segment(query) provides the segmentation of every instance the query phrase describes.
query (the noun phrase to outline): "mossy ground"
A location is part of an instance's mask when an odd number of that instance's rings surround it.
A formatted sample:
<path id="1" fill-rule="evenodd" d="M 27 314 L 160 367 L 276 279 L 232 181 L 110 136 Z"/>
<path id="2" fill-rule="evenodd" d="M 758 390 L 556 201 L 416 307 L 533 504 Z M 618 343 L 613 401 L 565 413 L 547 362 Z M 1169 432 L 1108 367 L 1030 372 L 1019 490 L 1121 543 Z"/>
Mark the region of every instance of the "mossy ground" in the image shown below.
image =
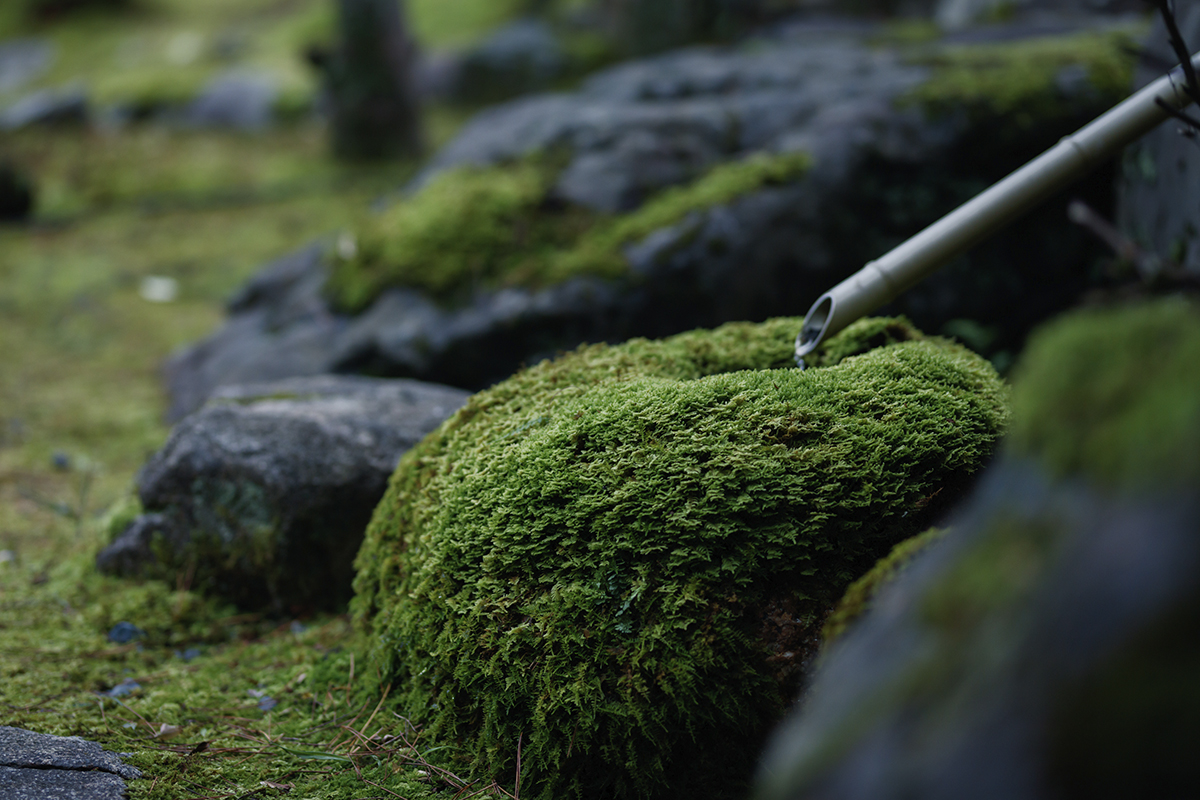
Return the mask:
<path id="1" fill-rule="evenodd" d="M 137 584 L 98 577 L 74 540 L 69 558 L 28 552 L 0 566 L 0 722 L 46 733 L 83 736 L 130 755 L 126 760 L 146 776 L 129 784 L 131 800 L 175 800 L 186 797 L 295 797 L 330 800 L 397 794 L 415 800 L 463 790 L 466 780 L 439 772 L 423 760 L 429 745 L 409 724 L 386 711 L 359 686 L 370 679 L 353 662 L 355 639 L 345 618 L 327 617 L 296 622 L 244 615 L 158 583 Z M 119 645 L 106 640 L 105 631 L 119 621 L 135 621 L 147 630 L 144 639 Z M 502 797 L 500 790 L 479 783 L 471 790 Z M 111 697 L 112 689 L 125 683 L 130 692 Z"/>
<path id="2" fill-rule="evenodd" d="M 987 363 L 945 340 L 928 339 L 898 320 L 862 320 L 834 340 L 828 365 L 803 372 L 789 367 L 795 318 L 759 324 L 734 324 L 662 340 L 590 347 L 529 369 L 474 397 L 435 433 L 404 456 L 360 550 L 355 612 L 373 637 L 374 657 L 401 713 L 429 726 L 430 736 L 463 746 L 472 769 L 500 778 L 510 773 L 524 744 L 525 790 L 533 797 L 737 796 L 763 734 L 796 689 L 797 674 L 770 645 L 773 614 L 815 628 L 848 584 L 894 543 L 918 530 L 940 489 L 952 495 L 989 455 L 1006 419 L 1006 392 Z"/>
<path id="3" fill-rule="evenodd" d="M 90 572 L 105 509 L 127 494 L 135 472 L 167 436 L 158 364 L 174 348 L 205 335 L 221 322 L 221 300 L 262 263 L 364 212 L 381 186 L 349 175 L 343 183 L 314 174 L 312 188 L 274 192 L 270 181 L 251 181 L 236 204 L 185 190 L 154 198 L 156 211 L 146 211 L 136 185 L 118 202 L 96 200 L 88 179 L 69 187 L 74 215 L 0 230 L 0 549 L 0 722 L 46 732 L 90 736 L 132 757 L 149 777 L 130 786 L 134 799 L 245 795 L 265 780 L 294 784 L 302 797 L 347 798 L 378 792 L 359 780 L 349 762 L 294 757 L 266 740 L 285 731 L 311 745 L 288 748 L 324 753 L 336 727 L 309 736 L 306 730 L 355 711 L 342 697 L 337 708 L 300 703 L 284 716 L 259 714 L 246 691 L 282 687 L 328 649 L 347 645 L 344 624 L 328 617 L 308 621 L 312 634 L 261 637 L 278 623 L 248 627 L 227 619 L 232 613 L 162 585 L 101 579 Z M 368 756 L 364 776 L 416 798 L 433 789 L 391 774 L 396 758 L 381 767 Z M 152 635 L 142 651 L 106 644 L 104 631 L 121 619 L 137 623 Z M 171 303 L 150 303 L 138 294 L 141 281 L 152 274 L 177 279 L 180 295 Z M 130 676 L 147 688 L 121 701 L 150 722 L 94 694 Z M 289 134 L 217 149 L 231 162 L 274 144 L 289 148 Z M 174 149 L 188 144 L 168 137 L 158 165 L 166 173 L 188 161 Z M 188 758 L 164 748 L 207 740 L 213 750 Z M 178 739 L 163 743 L 151 735 L 163 721 L 185 727 Z M 204 656 L 188 663 L 174 657 L 173 650 L 203 645 Z M 140 163 L 132 156 L 113 171 L 135 173 Z"/>
<path id="4" fill-rule="evenodd" d="M 311 97 L 317 78 L 301 58 L 305 46 L 330 42 L 335 25 L 335 3 L 324 0 L 137 0 L 120 12 L 86 11 L 56 17 L 41 23 L 29 19 L 19 1 L 0 2 L 0 39 L 30 35 L 48 38 L 56 46 L 57 56 L 49 72 L 11 94 L 81 82 L 99 104 L 126 103 L 148 108 L 189 98 L 220 71 L 234 67 L 268 71 L 279 79 L 285 97 Z M 413 34 L 424 48 L 460 47 L 471 43 L 521 12 L 522 0 L 407 0 L 405 7 Z M 13 97 L 0 93 L 0 107 Z"/>
<path id="5" fill-rule="evenodd" d="M 805 153 L 773 154 L 762 153 L 718 165 L 688 184 L 662 190 L 633 212 L 609 216 L 554 200 L 552 188 L 563 163 L 562 153 L 541 153 L 513 163 L 489 167 L 459 167 L 440 174 L 413 196 L 357 226 L 352 247 L 338 259 L 326 289 L 335 306 L 350 312 L 361 311 L 390 286 L 421 288 L 442 301 L 461 299 L 475 291 L 506 286 L 541 287 L 582 275 L 613 279 L 629 274 L 622 247 L 679 221 L 691 213 L 727 203 L 764 186 L 796 180 L 806 171 L 811 161 Z"/>
<path id="6" fill-rule="evenodd" d="M 248 618 L 165 584 L 101 578 L 90 568 L 96 550 L 107 541 L 105 511 L 127 497 L 136 469 L 167 439 L 159 364 L 173 349 L 208 334 L 221 322 L 223 300 L 263 263 L 364 217 L 371 202 L 412 175 L 414 164 L 342 166 L 328 160 L 325 132 L 315 124 L 299 123 L 255 135 L 180 131 L 146 124 L 99 130 L 60 128 L 0 135 L 0 152 L 32 175 L 39 193 L 34 219 L 26 226 L 0 226 L 0 667 L 0 722 L 55 734 L 84 735 L 130 756 L 148 777 L 130 784 L 132 798 L 283 796 L 262 781 L 294 785 L 289 797 L 344 799 L 397 792 L 416 800 L 462 784 L 417 774 L 416 751 L 401 751 L 413 730 L 383 710 L 366 724 L 378 698 L 367 698 L 361 672 L 350 681 L 350 655 L 356 644 L 343 617 L 306 618 L 304 632 L 292 634 L 289 619 Z M 296 52 L 333 6 L 326 2 L 185 2 L 146 0 L 140 9 L 117 17 L 83 13 L 32 26 L 11 15 L 16 4 L 0 2 L 0 36 L 46 35 L 59 49 L 53 71 L 21 91 L 56 86 L 84 76 L 93 97 L 103 102 L 150 96 L 184 97 L 227 64 L 204 55 L 189 65 L 175 65 L 166 53 L 172 42 L 194 34 L 208 49 L 225 29 L 248 36 L 247 63 L 281 70 L 303 88 L 311 81 Z M 418 30 L 442 30 L 437 36 L 475 36 L 508 8 L 502 3 L 443 3 L 409 2 Z M 463 116 L 461 111 L 431 110 L 430 141 L 444 143 Z M 150 276 L 174 279 L 179 292 L 172 302 L 149 302 L 140 291 Z M 119 620 L 142 626 L 147 638 L 125 645 L 109 643 L 104 633 Z M 96 696 L 131 677 L 142 689 L 116 699 Z M 279 700 L 274 710 L 262 713 L 250 690 Z M 154 737 L 164 723 L 182 728 L 175 738 Z M 401 738 L 366 743 L 350 731 Z M 192 648 L 202 653 L 189 661 L 175 655 Z M 187 755 L 200 742 L 210 742 L 205 752 Z M 0 107 L 20 93 L 0 96 Z"/>

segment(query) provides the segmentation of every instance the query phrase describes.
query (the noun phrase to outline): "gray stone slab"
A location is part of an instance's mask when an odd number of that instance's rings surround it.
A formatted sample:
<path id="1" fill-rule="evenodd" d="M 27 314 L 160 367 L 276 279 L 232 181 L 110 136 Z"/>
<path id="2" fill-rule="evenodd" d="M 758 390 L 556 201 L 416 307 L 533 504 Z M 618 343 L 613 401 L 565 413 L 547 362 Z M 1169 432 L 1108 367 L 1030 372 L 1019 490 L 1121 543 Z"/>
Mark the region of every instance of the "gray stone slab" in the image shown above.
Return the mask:
<path id="1" fill-rule="evenodd" d="M 141 778 L 140 771 L 121 762 L 119 754 L 104 750 L 100 744 L 77 737 L 63 737 L 44 734 L 13 727 L 0 726 L 0 798 L 7 800 L 118 800 L 128 797 L 124 780 Z"/>
<path id="2" fill-rule="evenodd" d="M 69 770 L 0 767 L 0 796 L 8 800 L 123 800 L 128 797 L 124 781 L 118 776 L 105 772 Z"/>
<path id="3" fill-rule="evenodd" d="M 0 726 L 0 766 L 18 768 L 75 770 L 96 770 L 110 773 L 124 778 L 135 779 L 141 776 L 138 770 L 122 763 L 117 754 L 104 750 L 100 744 L 77 737 L 64 737 L 42 734 L 14 727 Z"/>

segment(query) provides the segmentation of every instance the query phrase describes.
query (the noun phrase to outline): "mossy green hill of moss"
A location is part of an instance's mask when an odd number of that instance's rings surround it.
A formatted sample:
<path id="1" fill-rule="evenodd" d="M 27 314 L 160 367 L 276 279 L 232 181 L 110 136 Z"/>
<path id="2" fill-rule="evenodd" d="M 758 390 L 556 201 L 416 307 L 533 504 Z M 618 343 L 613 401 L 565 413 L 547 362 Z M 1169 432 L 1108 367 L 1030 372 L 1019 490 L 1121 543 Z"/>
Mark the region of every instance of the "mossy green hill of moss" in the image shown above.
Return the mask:
<path id="1" fill-rule="evenodd" d="M 801 371 L 791 367 L 791 342 L 800 319 L 780 319 L 615 346 L 590 346 L 529 369 L 474 397 L 441 428 L 404 456 L 370 527 L 358 561 L 356 619 L 373 637 L 372 665 L 401 712 L 485 774 L 512 776 L 520 752 L 523 796 L 532 798 L 685 796 L 730 797 L 742 791 L 762 735 L 794 693 L 801 666 L 788 637 L 819 630 L 820 619 L 849 584 L 892 545 L 924 526 L 935 493 L 952 497 L 989 454 L 1007 419 L 1007 392 L 988 363 L 955 344 L 925 337 L 901 320 L 862 320 L 834 340 L 828 366 Z"/>
<path id="2" fill-rule="evenodd" d="M 557 154 L 540 154 L 512 163 L 488 167 L 467 166 L 450 169 L 435 177 L 416 194 L 363 223 L 353 235 L 354 248 L 337 258 L 326 291 L 335 306 L 350 313 L 363 310 L 384 290 L 398 285 L 423 289 L 442 301 L 451 301 L 475 290 L 509 286 L 538 287 L 555 284 L 579 274 L 618 279 L 628 273 L 621 247 L 683 219 L 690 213 L 730 202 L 765 185 L 783 183 L 800 178 L 811 162 L 805 153 L 759 154 L 716 166 L 695 181 L 660 192 L 635 211 L 619 215 L 604 215 L 553 200 L 551 191 L 563 161 Z"/>

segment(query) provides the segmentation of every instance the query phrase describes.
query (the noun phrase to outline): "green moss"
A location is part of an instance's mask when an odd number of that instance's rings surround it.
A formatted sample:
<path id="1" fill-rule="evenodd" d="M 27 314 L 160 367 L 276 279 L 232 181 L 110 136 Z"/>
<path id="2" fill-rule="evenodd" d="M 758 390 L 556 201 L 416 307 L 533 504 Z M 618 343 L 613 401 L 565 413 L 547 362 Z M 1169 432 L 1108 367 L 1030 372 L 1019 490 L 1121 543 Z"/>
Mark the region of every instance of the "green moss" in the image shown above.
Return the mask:
<path id="1" fill-rule="evenodd" d="M 565 210 L 547 213 L 542 211 L 556 171 L 549 159 L 531 158 L 510 165 L 489 168 L 463 167 L 441 173 L 413 197 L 370 219 L 360 227 L 348 252 L 343 248 L 326 290 L 340 308 L 354 312 L 366 308 L 385 287 L 399 285 L 418 286 L 442 298 L 476 285 L 492 283 L 504 276 L 529 279 L 540 270 L 548 250 L 570 242 L 572 224 L 561 217 L 579 217 Z"/>
<path id="2" fill-rule="evenodd" d="M 1177 298 L 1128 307 L 1078 312 L 1049 326 L 1031 342 L 1015 373 L 1014 403 L 1019 422 L 1013 428 L 1009 444 L 1014 453 L 1035 457 L 1055 476 L 1084 475 L 1105 486 L 1130 491 L 1166 491 L 1200 484 L 1200 354 L 1200 314 L 1194 304 Z"/>
<path id="3" fill-rule="evenodd" d="M 765 619 L 771 607 L 826 608 L 893 543 L 919 530 L 928 498 L 942 486 L 950 492 L 981 464 L 999 435 L 1006 416 L 1006 391 L 987 363 L 954 344 L 925 337 L 899 321 L 866 321 L 842 334 L 862 343 L 864 328 L 907 330 L 906 340 L 804 372 L 788 367 L 798 319 L 780 319 L 615 346 L 593 346 L 533 367 L 474 397 L 442 427 L 403 457 L 360 550 L 354 612 L 375 641 L 372 663 L 403 714 L 428 727 L 431 737 L 461 747 L 463 761 L 498 778 L 511 775 L 522 743 L 523 795 L 530 797 L 733 795 L 742 790 L 764 728 L 777 718 L 795 687 L 772 666 Z M 832 351 L 853 351 L 835 338 Z"/>
<path id="4" fill-rule="evenodd" d="M 964 107 L 973 113 L 1008 118 L 1009 123 L 1026 130 L 1041 121 L 1059 116 L 1067 109 L 1056 83 L 1062 69 L 1078 65 L 1083 67 L 1097 95 L 1113 102 L 1129 95 L 1136 43 L 1128 32 L 1112 32 L 1093 32 L 991 44 L 932 47 L 913 60 L 933 67 L 931 78 L 911 91 L 906 98 L 907 102 L 919 104 L 936 113 L 956 111 Z"/>
<path id="5" fill-rule="evenodd" d="M 826 620 L 822 633 L 823 642 L 826 646 L 842 635 L 848 627 L 868 610 L 879 591 L 897 577 L 914 557 L 947 533 L 947 528 L 932 528 L 922 533 L 900 542 L 865 575 L 850 585 L 834 611 Z"/>
<path id="6" fill-rule="evenodd" d="M 573 274 L 621 275 L 627 269 L 622 250 L 623 245 L 641 240 L 655 231 L 680 222 L 692 213 L 728 203 L 765 186 L 788 183 L 799 179 L 812 164 L 807 152 L 781 154 L 757 153 L 747 158 L 718 165 L 693 183 L 667 189 L 653 197 L 637 210 L 589 230 L 574 247 L 558 255 L 551 267 L 550 279 L 559 281 Z"/>
<path id="7" fill-rule="evenodd" d="M 110 542 L 114 540 L 144 511 L 136 492 L 131 488 L 128 494 L 111 504 L 100 519 L 98 525 L 104 540 Z"/>
<path id="8" fill-rule="evenodd" d="M 292 786 L 293 795 L 314 800 L 348 800 L 381 792 L 380 785 L 413 800 L 428 800 L 461 791 L 464 782 L 431 778 L 423 756 L 428 746 L 418 731 L 388 714 L 371 715 L 379 700 L 359 692 L 362 670 L 352 660 L 354 639 L 344 618 L 318 618 L 295 624 L 230 615 L 230 610 L 156 582 L 119 581 L 94 574 L 86 547 L 44 573 L 34 563 L 0 563 L 0 701 L 5 709 L 5 724 L 58 735 L 79 735 L 98 741 L 143 771 L 145 778 L 128 783 L 131 800 L 174 800 L 181 797 L 248 795 L 264 791 L 263 781 Z M 146 633 L 135 642 L 116 644 L 106 641 L 105 632 L 117 621 L 133 622 Z M 130 693 L 115 698 L 102 694 L 128 680 L 137 684 Z M 180 728 L 172 738 L 158 736 L 164 724 Z M 497 795 L 482 783 L 475 784 L 487 796 Z M 277 703 L 266 712 L 265 698 Z"/>
<path id="9" fill-rule="evenodd" d="M 454 300 L 478 288 L 552 285 L 579 274 L 618 279 L 628 273 L 621 247 L 685 218 L 690 213 L 730 202 L 763 186 L 795 180 L 809 167 L 806 154 L 760 154 L 735 162 L 719 165 L 688 185 L 666 189 L 635 211 L 612 218 L 553 201 L 549 195 L 562 162 L 556 155 L 541 155 L 498 167 L 461 167 L 441 173 L 413 197 L 362 224 L 340 253 L 326 290 L 336 306 L 351 313 L 363 310 L 388 286 L 420 287 L 441 300 Z"/>
<path id="10" fill-rule="evenodd" d="M 892 344 L 923 338 L 905 318 L 870 317 L 857 320 L 836 336 L 822 343 L 816 351 L 804 357 L 805 364 L 810 367 L 821 367 L 834 365 L 849 357 Z"/>

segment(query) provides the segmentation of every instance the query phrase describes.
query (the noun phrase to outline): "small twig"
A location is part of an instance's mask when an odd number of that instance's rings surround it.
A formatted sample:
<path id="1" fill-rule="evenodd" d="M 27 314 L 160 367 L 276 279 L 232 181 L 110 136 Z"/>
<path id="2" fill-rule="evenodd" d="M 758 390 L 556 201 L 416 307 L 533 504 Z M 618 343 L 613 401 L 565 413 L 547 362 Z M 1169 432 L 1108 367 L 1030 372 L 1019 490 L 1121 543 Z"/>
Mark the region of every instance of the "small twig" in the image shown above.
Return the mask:
<path id="1" fill-rule="evenodd" d="M 1178 27 L 1173 7 L 1171 0 L 1155 0 L 1167 29 L 1169 42 L 1176 56 L 1179 60 L 1187 82 L 1186 91 L 1195 102 L 1200 102 L 1200 86 L 1194 66 L 1191 60 L 1191 54 Z"/>
<path id="2" fill-rule="evenodd" d="M 369 701 L 366 701 L 359 709 L 349 721 L 344 725 L 336 726 L 343 730 L 350 730 L 357 721 Z M 342 736 L 340 733 L 328 746 L 331 748 L 335 746 L 342 741 Z"/>
<path id="3" fill-rule="evenodd" d="M 1161 277 L 1172 277 L 1182 271 L 1178 264 L 1143 249 L 1120 231 L 1101 215 L 1080 200 L 1073 200 L 1068 207 L 1068 216 L 1070 220 L 1089 231 L 1111 248 L 1117 257 L 1132 264 L 1143 281 L 1150 283 Z"/>
<path id="4" fill-rule="evenodd" d="M 521 732 L 518 739 L 516 773 L 514 793 L 513 800 L 519 800 L 521 782 L 522 752 L 523 732 Z"/>
<path id="5" fill-rule="evenodd" d="M 395 797 L 401 798 L 401 800 L 408 800 L 404 796 L 392 791 L 389 789 L 364 777 L 359 772 L 358 777 L 366 783 L 384 791 Z"/>
<path id="6" fill-rule="evenodd" d="M 371 724 L 390 692 L 391 684 L 389 683 L 385 688 L 377 705 L 362 727 L 362 734 L 366 737 L 368 742 L 370 739 L 368 733 Z"/>
<path id="7" fill-rule="evenodd" d="M 1169 115 L 1179 121 L 1183 122 L 1188 128 L 1183 132 L 1185 136 L 1192 137 L 1196 135 L 1200 130 L 1200 119 L 1192 116 L 1180 109 L 1175 108 L 1165 101 L 1160 97 L 1155 97 L 1155 104 Z"/>
<path id="8" fill-rule="evenodd" d="M 127 710 L 144 723 L 151 732 L 155 731 L 154 726 L 134 710 L 115 697 L 98 692 L 93 692 L 101 699 L 101 703 L 105 699 L 111 700 Z"/>
<path id="9" fill-rule="evenodd" d="M 78 519 L 78 513 L 67 504 L 61 502 L 48 500 L 32 490 L 25 487 L 18 487 L 18 495 L 24 499 L 29 501 L 42 508 L 69 519 L 74 520 Z"/>

